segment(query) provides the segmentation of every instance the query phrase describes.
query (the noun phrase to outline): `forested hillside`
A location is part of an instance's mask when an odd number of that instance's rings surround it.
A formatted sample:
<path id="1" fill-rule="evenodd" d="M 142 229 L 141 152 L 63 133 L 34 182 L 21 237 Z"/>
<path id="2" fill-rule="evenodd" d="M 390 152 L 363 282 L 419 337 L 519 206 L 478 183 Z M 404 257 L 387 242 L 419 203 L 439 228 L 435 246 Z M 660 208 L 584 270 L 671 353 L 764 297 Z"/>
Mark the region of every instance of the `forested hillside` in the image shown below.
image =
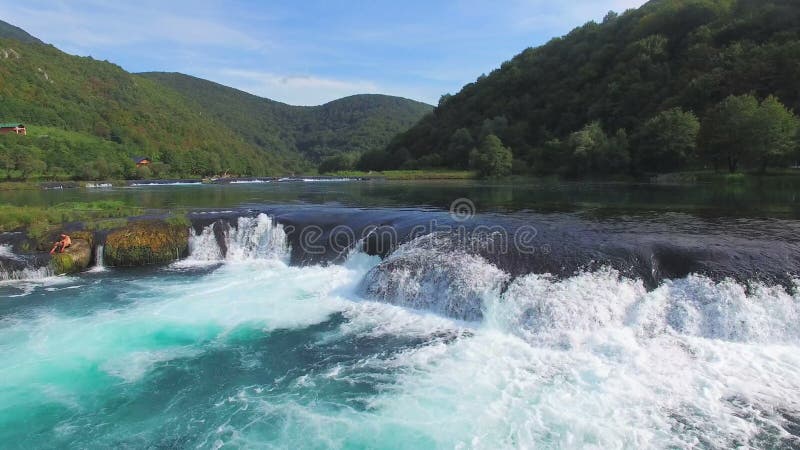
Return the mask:
<path id="1" fill-rule="evenodd" d="M 150 72 L 140 75 L 168 86 L 200 106 L 204 112 L 232 127 L 250 143 L 269 150 L 287 153 L 298 152 L 309 160 L 317 162 L 325 157 L 347 152 L 360 153 L 384 148 L 396 134 L 409 128 L 433 108 L 429 105 L 403 98 L 380 95 L 357 95 L 333 101 L 323 105 L 310 107 L 292 106 L 260 97 L 205 80 L 177 73 Z"/>
<path id="2" fill-rule="evenodd" d="M 452 96 L 444 96 L 435 111 L 391 143 L 385 152 L 374 152 L 361 161 L 363 168 L 375 169 L 421 165 L 465 167 L 503 146 L 512 152 L 502 171 L 526 172 L 589 175 L 596 173 L 661 172 L 696 167 L 758 168 L 789 165 L 795 156 L 798 140 L 786 137 L 798 128 L 790 110 L 800 111 L 800 2 L 793 0 L 653 0 L 640 8 L 619 14 L 609 13 L 601 23 L 590 22 L 538 48 L 530 48 Z M 724 148 L 725 123 L 737 130 L 731 148 Z M 490 134 L 499 138 L 501 144 L 485 141 Z M 769 155 L 752 153 L 765 148 Z"/>
<path id="3" fill-rule="evenodd" d="M 1 122 L 23 122 L 29 128 L 29 136 L 3 136 L 0 142 L 0 162 L 4 168 L 25 172 L 22 168 L 32 160 L 37 172 L 54 177 L 69 175 L 81 176 L 89 165 L 97 164 L 104 177 L 135 177 L 131 156 L 148 156 L 161 163 L 154 167 L 165 175 L 207 175 L 227 170 L 239 174 L 257 174 L 284 173 L 282 158 L 260 150 L 245 141 L 224 124 L 203 116 L 177 93 L 150 80 L 130 74 L 111 63 L 66 54 L 51 46 L 0 38 L 0 72 Z M 62 130 L 69 133 L 51 133 L 51 129 Z"/>
<path id="4" fill-rule="evenodd" d="M 50 45 L 45 44 L 18 28 L 0 21 L 0 123 L 21 122 L 28 127 L 28 136 L 0 135 L 0 178 L 85 179 L 205 176 L 226 173 L 241 175 L 272 175 L 313 172 L 322 157 L 344 152 L 355 155 L 385 147 L 391 138 L 412 125 L 432 108 L 428 105 L 393 97 L 371 95 L 346 98 L 318 107 L 295 107 L 275 102 L 206 81 L 178 74 L 131 74 L 110 62 L 69 55 Z M 136 168 L 132 157 L 148 156 L 156 162 L 146 168 Z"/>

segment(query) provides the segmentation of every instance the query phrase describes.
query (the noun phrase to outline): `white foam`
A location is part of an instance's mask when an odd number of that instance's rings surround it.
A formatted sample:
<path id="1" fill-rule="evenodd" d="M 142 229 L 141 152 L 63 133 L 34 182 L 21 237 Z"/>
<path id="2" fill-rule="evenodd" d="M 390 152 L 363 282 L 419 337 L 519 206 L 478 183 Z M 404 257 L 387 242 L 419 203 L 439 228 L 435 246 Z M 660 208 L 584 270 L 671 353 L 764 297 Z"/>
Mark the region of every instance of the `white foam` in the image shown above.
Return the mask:
<path id="1" fill-rule="evenodd" d="M 286 234 L 266 216 L 246 219 L 225 235 L 233 256 L 217 270 L 191 280 L 155 279 L 130 285 L 130 306 L 74 317 L 48 312 L 29 317 L 0 319 L 0 354 L 15 364 L 0 365 L 0 377 L 11 390 L 53 383 L 46 375 L 58 370 L 64 380 L 79 367 L 97 367 L 126 384 L 140 380 L 159 365 L 224 346 L 243 329 L 254 333 L 308 327 L 339 313 L 346 319 L 336 330 L 318 335 L 320 343 L 357 338 L 411 337 L 421 344 L 394 353 L 390 344 L 355 361 L 334 363 L 322 370 L 311 370 L 289 381 L 296 389 L 279 398 L 271 394 L 272 378 L 256 386 L 240 386 L 213 407 L 233 406 L 236 414 L 249 414 L 208 429 L 207 445 L 265 446 L 257 422 L 281 423 L 273 437 L 282 443 L 323 447 L 379 447 L 390 441 L 417 448 L 671 448 L 757 446 L 763 433 L 787 434 L 778 411 L 800 412 L 800 297 L 777 287 L 755 284 L 748 289 L 739 283 L 694 276 L 668 282 L 649 293 L 640 281 L 627 279 L 609 268 L 564 279 L 532 274 L 513 281 L 501 292 L 508 276 L 482 259 L 468 255 L 408 247 L 385 261 L 354 251 L 343 265 L 292 267 L 286 264 Z M 363 409 L 298 399 L 326 382 L 369 383 L 376 391 L 358 399 L 367 403 Z M 358 299 L 360 280 L 378 265 L 388 279 L 380 292 L 402 292 L 402 307 Z M 193 255 L 220 262 L 212 232 L 193 236 Z M 436 311 L 456 317 L 468 310 L 459 301 L 472 305 L 477 297 L 483 322 L 463 322 L 432 313 Z M 62 390 L 85 395 L 92 385 L 62 386 Z"/>
<path id="2" fill-rule="evenodd" d="M 97 245 L 95 251 L 95 265 L 89 269 L 89 272 L 98 273 L 107 271 L 107 269 L 104 265 L 104 245 Z"/>
<path id="3" fill-rule="evenodd" d="M 21 261 L 23 258 L 15 254 L 11 245 L 7 244 L 0 244 L 0 258 L 3 258 L 17 261 Z"/>
<path id="4" fill-rule="evenodd" d="M 36 268 L 26 268 L 21 270 L 5 272 L 7 271 L 0 271 L 0 283 L 7 282 L 7 283 L 14 282 L 43 282 L 46 280 L 54 277 L 52 269 L 48 266 L 43 266 Z"/>
<path id="5" fill-rule="evenodd" d="M 749 293 L 746 286 L 730 280 L 715 282 L 702 276 L 690 276 L 685 279 L 668 281 L 652 292 L 642 296 L 630 311 L 629 325 L 639 328 L 643 334 L 650 335 L 668 332 L 684 335 L 743 342 L 782 343 L 800 343 L 800 294 L 790 295 L 781 287 L 771 287 L 758 283 L 752 285 Z"/>
<path id="6" fill-rule="evenodd" d="M 301 178 L 300 181 L 307 182 L 342 182 L 355 181 L 354 179 L 350 178 Z"/>
<path id="7" fill-rule="evenodd" d="M 49 311 L 18 321 L 8 319 L 0 328 L 0 350 L 14 365 L 0 365 L 0 378 L 9 386 L 23 386 L 54 370 L 69 372 L 81 368 L 74 363 L 95 364 L 109 374 L 126 382 L 133 382 L 148 374 L 158 364 L 175 359 L 188 357 L 225 343 L 231 334 L 243 328 L 266 332 L 277 329 L 301 328 L 325 321 L 333 314 L 350 308 L 353 291 L 366 270 L 362 262 L 324 267 L 290 267 L 278 258 L 241 261 L 236 264 L 227 264 L 186 284 L 182 279 L 156 279 L 145 282 L 132 282 L 126 299 L 132 303 L 124 308 L 95 311 L 83 317 L 73 317 Z"/>
<path id="8" fill-rule="evenodd" d="M 231 181 L 230 184 L 264 184 L 271 183 L 271 181 L 269 180 L 234 180 L 236 181 Z"/>
<path id="9" fill-rule="evenodd" d="M 435 312 L 454 318 L 468 320 L 479 320 L 482 315 L 484 299 L 488 296 L 497 295 L 503 285 L 508 279 L 508 275 L 482 258 L 457 249 L 440 248 L 439 237 L 432 235 L 426 235 L 400 247 L 378 266 L 369 273 L 362 284 L 365 295 L 370 298 L 402 306 Z"/>
<path id="10" fill-rule="evenodd" d="M 140 379 L 155 366 L 160 363 L 182 358 L 189 358 L 197 355 L 202 352 L 197 349 L 182 347 L 162 350 L 136 351 L 116 356 L 111 356 L 107 361 L 102 364 L 100 368 L 107 373 L 129 383 L 134 382 Z"/>
<path id="11" fill-rule="evenodd" d="M 486 316 L 487 326 L 519 336 L 531 342 L 547 342 L 557 345 L 571 345 L 572 336 L 603 328 L 622 326 L 627 316 L 628 308 L 647 293 L 642 283 L 621 278 L 617 272 L 607 269 L 592 273 L 583 273 L 563 281 L 549 275 L 530 275 L 514 280 L 503 295 L 487 297 Z"/>
<path id="12" fill-rule="evenodd" d="M 130 186 L 133 187 L 161 186 L 189 186 L 202 185 L 202 182 L 166 182 L 162 183 L 158 182 L 154 182 L 152 183 L 131 183 Z"/>

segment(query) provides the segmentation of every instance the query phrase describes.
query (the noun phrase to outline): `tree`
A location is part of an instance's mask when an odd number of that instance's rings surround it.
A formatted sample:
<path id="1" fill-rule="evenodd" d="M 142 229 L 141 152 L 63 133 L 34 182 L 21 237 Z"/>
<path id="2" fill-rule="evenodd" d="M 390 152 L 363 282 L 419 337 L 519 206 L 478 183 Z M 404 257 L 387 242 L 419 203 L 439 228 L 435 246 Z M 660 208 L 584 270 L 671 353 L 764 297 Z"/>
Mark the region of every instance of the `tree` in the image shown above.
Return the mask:
<path id="1" fill-rule="evenodd" d="M 528 156 L 528 163 L 533 169 L 534 173 L 541 175 L 560 173 L 565 170 L 566 162 L 566 146 L 560 139 L 550 139 L 541 146 L 533 149 Z"/>
<path id="2" fill-rule="evenodd" d="M 569 153 L 569 174 L 573 176 L 584 176 L 590 174 L 596 165 L 595 162 L 602 153 L 608 142 L 607 137 L 598 122 L 594 122 L 587 125 L 579 131 L 572 133 L 567 141 L 567 146 Z"/>
<path id="3" fill-rule="evenodd" d="M 645 122 L 635 136 L 636 160 L 636 165 L 639 169 L 652 172 L 668 172 L 683 169 L 695 155 L 700 124 L 696 116 L 691 112 L 684 111 L 679 108 L 673 108 L 660 113 Z"/>
<path id="4" fill-rule="evenodd" d="M 630 146 L 627 131 L 624 129 L 618 129 L 614 136 L 610 137 L 602 159 L 598 168 L 601 172 L 609 174 L 622 173 L 629 171 L 631 160 Z"/>
<path id="5" fill-rule="evenodd" d="M 758 133 L 753 151 L 756 158 L 760 159 L 760 171 L 765 172 L 769 164 L 779 164 L 784 165 L 791 157 L 797 145 L 797 137 L 800 130 L 800 122 L 797 116 L 778 100 L 775 96 L 770 96 L 761 103 L 756 126 Z"/>
<path id="6" fill-rule="evenodd" d="M 356 169 L 363 171 L 379 171 L 386 170 L 390 165 L 391 155 L 383 150 L 374 150 L 363 154 L 356 165 Z"/>
<path id="7" fill-rule="evenodd" d="M 513 155 L 510 149 L 504 147 L 501 140 L 493 134 L 490 134 L 483 139 L 479 148 L 472 151 L 470 155 L 470 166 L 478 171 L 479 175 L 483 177 L 503 177 L 511 174 L 513 159 Z"/>
<path id="8" fill-rule="evenodd" d="M 22 178 L 27 180 L 35 174 L 43 173 L 47 169 L 46 163 L 26 152 L 22 152 L 17 155 L 16 165 L 17 169 L 21 171 Z"/>
<path id="9" fill-rule="evenodd" d="M 333 156 L 327 158 L 322 161 L 318 169 L 319 173 L 330 173 L 340 171 L 352 170 L 354 168 L 355 162 L 354 158 L 348 154 L 341 154 Z"/>
<path id="10" fill-rule="evenodd" d="M 0 143 L 0 166 L 5 172 L 7 180 L 11 178 L 11 173 L 16 167 L 15 159 L 8 148 Z"/>
<path id="11" fill-rule="evenodd" d="M 151 178 L 152 174 L 152 173 L 151 169 L 147 166 L 145 165 L 141 165 L 143 166 L 136 167 L 135 171 L 136 175 L 136 178 L 141 179 L 147 179 Z"/>
<path id="12" fill-rule="evenodd" d="M 469 153 L 474 147 L 475 143 L 470 131 L 466 128 L 458 128 L 450 138 L 446 154 L 445 155 L 445 163 L 452 167 L 467 167 L 469 163 Z"/>
<path id="13" fill-rule="evenodd" d="M 730 96 L 719 104 L 707 115 L 702 124 L 700 136 L 702 155 L 717 168 L 720 163 L 726 162 L 731 173 L 736 172 L 742 164 L 747 167 L 758 168 L 763 172 L 771 164 L 786 162 L 796 147 L 799 124 L 797 116 L 774 97 L 769 97 L 760 103 L 753 95 Z"/>
<path id="14" fill-rule="evenodd" d="M 755 127 L 759 106 L 757 99 L 752 95 L 744 95 L 742 96 L 730 96 L 718 104 L 707 114 L 702 123 L 700 135 L 701 155 L 717 169 L 720 164 L 727 164 L 728 169 L 732 174 L 738 170 L 740 162 L 747 157 L 755 143 L 757 131 Z"/>

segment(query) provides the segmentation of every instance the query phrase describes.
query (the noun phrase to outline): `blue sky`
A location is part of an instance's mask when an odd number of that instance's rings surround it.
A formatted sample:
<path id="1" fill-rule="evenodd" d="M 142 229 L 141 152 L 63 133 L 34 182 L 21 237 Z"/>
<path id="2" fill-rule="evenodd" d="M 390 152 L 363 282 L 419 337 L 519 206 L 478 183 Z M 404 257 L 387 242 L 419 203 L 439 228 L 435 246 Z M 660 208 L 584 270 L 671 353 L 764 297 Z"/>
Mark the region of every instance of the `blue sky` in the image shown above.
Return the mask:
<path id="1" fill-rule="evenodd" d="M 0 0 L 0 19 L 16 25 L 67 52 L 109 60 L 130 71 L 176 71 L 198 76 L 269 98 L 296 105 L 314 105 L 357 93 L 386 93 L 436 104 L 441 94 L 457 92 L 465 84 L 490 71 L 526 47 L 539 45 L 589 20 L 601 20 L 608 10 L 622 11 L 643 4 L 644 0 L 509 0 L 487 1 L 464 0 L 342 1 L 274 1 L 140 0 L 135 2 L 88 0 L 13 0 Z"/>

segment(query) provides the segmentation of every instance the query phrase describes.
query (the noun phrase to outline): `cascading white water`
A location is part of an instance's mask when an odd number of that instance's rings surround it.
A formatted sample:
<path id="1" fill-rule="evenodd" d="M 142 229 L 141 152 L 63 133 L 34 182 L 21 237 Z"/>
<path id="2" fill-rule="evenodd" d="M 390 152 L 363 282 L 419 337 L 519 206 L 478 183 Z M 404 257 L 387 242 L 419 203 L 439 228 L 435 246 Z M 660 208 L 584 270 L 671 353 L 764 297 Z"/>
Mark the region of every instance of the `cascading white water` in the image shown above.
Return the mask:
<path id="1" fill-rule="evenodd" d="M 18 261 L 22 259 L 19 255 L 16 255 L 13 251 L 12 246 L 7 244 L 2 244 L 0 247 L 0 258 Z"/>
<path id="2" fill-rule="evenodd" d="M 482 316 L 483 300 L 486 296 L 497 293 L 508 280 L 508 275 L 478 256 L 448 247 L 448 237 L 431 234 L 419 238 L 400 247 L 365 277 L 362 283 L 362 290 L 367 297 L 401 306 L 427 310 L 455 318 L 471 321 L 479 320 Z"/>
<path id="3" fill-rule="evenodd" d="M 103 272 L 107 270 L 104 265 L 103 259 L 104 245 L 97 245 L 95 251 L 95 264 L 90 270 L 90 272 Z"/>
<path id="4" fill-rule="evenodd" d="M 282 225 L 274 223 L 272 219 L 263 213 L 254 218 L 240 217 L 237 222 L 237 226 L 233 229 L 229 228 L 226 233 L 227 254 L 226 259 L 230 261 L 236 261 L 258 259 L 281 259 L 287 256 L 289 248 L 286 235 Z"/>
<path id="5" fill-rule="evenodd" d="M 0 270 L 0 281 L 33 281 L 42 280 L 54 276 L 53 270 L 48 265 L 36 268 L 27 268 L 20 270 L 14 270 L 8 271 L 4 270 Z"/>
<path id="6" fill-rule="evenodd" d="M 22 257 L 14 253 L 10 245 L 4 244 L 0 246 L 0 281 L 28 281 L 41 280 L 53 276 L 53 271 L 49 266 L 16 268 L 16 263 L 26 261 Z M 11 269 L 7 267 L 2 263 L 2 259 L 13 262 Z"/>
<path id="7" fill-rule="evenodd" d="M 378 428 L 415 418 L 416 432 L 470 448 L 540 447 L 659 448 L 702 446 L 721 449 L 747 442 L 754 447 L 780 447 L 796 440 L 796 412 L 800 410 L 800 383 L 794 374 L 800 362 L 796 348 L 800 342 L 800 294 L 790 294 L 783 288 L 754 284 L 749 287 L 731 280 L 715 281 L 698 275 L 670 281 L 649 292 L 642 281 L 628 279 L 609 268 L 565 278 L 533 274 L 515 279 L 504 292 L 489 289 L 481 295 L 483 320 L 470 338 L 411 350 L 391 360 L 387 367 L 404 367 L 408 374 L 401 377 L 396 396 L 379 399 L 371 405 L 381 412 Z M 383 275 L 369 274 L 373 281 L 403 279 L 378 292 L 393 294 L 374 298 L 391 302 L 413 293 L 432 276 L 425 270 L 413 271 L 401 265 L 380 265 Z M 399 303 L 463 318 L 459 309 L 450 307 L 452 288 L 460 285 L 459 275 L 436 276 L 444 281 L 415 304 Z M 501 284 L 508 276 L 484 261 L 464 265 L 454 264 L 442 270 L 496 277 L 485 285 Z M 450 416 L 454 410 L 459 412 L 443 431 L 440 418 Z"/>
<path id="8" fill-rule="evenodd" d="M 235 226 L 226 224 L 222 234 L 226 250 L 224 257 L 215 235 L 213 224 L 206 227 L 198 234 L 193 232 L 189 241 L 190 256 L 179 265 L 205 264 L 223 262 L 237 262 L 262 259 L 276 259 L 283 260 L 288 256 L 289 248 L 287 237 L 282 225 L 274 223 L 272 219 L 263 213 L 255 217 L 239 217 Z"/>
<path id="9" fill-rule="evenodd" d="M 726 448 L 734 446 L 777 448 L 791 444 L 791 422 L 800 410 L 800 351 L 800 297 L 781 288 L 713 280 L 698 276 L 669 281 L 653 291 L 609 268 L 565 278 L 533 274 L 514 279 L 482 258 L 439 245 L 435 236 L 407 245 L 383 261 L 354 250 L 342 265 L 292 267 L 281 260 L 288 250 L 285 232 L 267 216 L 241 219 L 224 231 L 208 227 L 190 239 L 194 261 L 243 262 L 180 276 L 94 284 L 82 288 L 81 295 L 96 296 L 100 307 L 79 317 L 48 308 L 32 309 L 0 326 L 0 341 L 15 343 L 4 356 L 11 361 L 0 374 L 10 388 L 0 392 L 0 399 L 14 407 L 4 417 L 22 437 L 38 436 L 21 414 L 69 395 L 47 438 L 59 444 L 115 444 L 139 432 L 147 441 L 174 443 L 175 431 L 192 430 L 197 436 L 194 446 L 375 447 L 390 441 L 411 448 Z M 96 390 L 109 400 L 134 397 L 161 423 L 176 423 L 176 427 L 143 429 L 140 421 L 121 418 L 109 426 L 106 411 L 98 412 Z M 186 408 L 165 408 L 149 396 L 149 387 L 158 386 L 160 396 Z M 197 373 L 187 382 L 175 383 L 167 374 Z M 65 299 L 78 290 L 45 287 Z M 108 303 L 109 292 L 126 301 Z M 216 242 L 224 239 L 226 258 Z"/>

